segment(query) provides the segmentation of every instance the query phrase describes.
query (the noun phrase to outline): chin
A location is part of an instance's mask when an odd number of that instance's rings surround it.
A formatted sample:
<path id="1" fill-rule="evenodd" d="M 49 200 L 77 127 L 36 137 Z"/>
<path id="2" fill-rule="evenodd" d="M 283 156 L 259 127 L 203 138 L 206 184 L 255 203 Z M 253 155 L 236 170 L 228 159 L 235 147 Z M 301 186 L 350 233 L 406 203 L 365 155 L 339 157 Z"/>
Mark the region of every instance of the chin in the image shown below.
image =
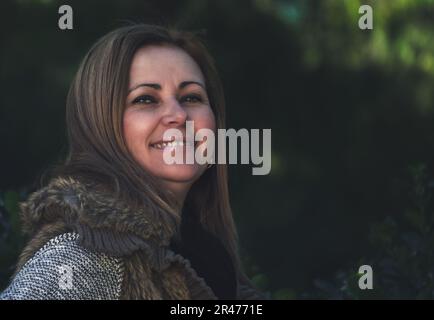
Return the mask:
<path id="1" fill-rule="evenodd" d="M 162 168 L 157 176 L 164 180 L 177 183 L 192 183 L 200 177 L 204 170 L 201 166 L 197 165 L 171 165 L 166 168 Z"/>

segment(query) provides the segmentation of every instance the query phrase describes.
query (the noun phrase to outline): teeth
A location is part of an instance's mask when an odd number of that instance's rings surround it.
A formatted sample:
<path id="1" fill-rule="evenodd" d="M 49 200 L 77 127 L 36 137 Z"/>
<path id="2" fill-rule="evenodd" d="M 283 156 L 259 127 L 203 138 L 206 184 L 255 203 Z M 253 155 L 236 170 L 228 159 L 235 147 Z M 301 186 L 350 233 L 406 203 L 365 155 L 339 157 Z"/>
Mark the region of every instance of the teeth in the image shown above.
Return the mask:
<path id="1" fill-rule="evenodd" d="M 153 147 L 159 149 L 163 149 L 167 147 L 172 147 L 183 146 L 187 144 L 189 145 L 188 143 L 184 143 L 184 141 L 171 141 L 173 142 L 169 142 L 157 143 L 152 145 Z"/>

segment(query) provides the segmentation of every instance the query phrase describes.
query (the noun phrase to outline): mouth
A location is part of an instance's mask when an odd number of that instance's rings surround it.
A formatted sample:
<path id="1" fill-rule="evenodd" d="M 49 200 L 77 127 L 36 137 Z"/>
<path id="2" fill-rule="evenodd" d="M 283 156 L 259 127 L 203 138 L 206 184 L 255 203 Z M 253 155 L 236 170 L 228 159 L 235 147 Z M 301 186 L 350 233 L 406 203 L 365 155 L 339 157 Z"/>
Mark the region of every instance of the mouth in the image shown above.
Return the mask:
<path id="1" fill-rule="evenodd" d="M 163 140 L 155 142 L 150 144 L 150 147 L 153 148 L 160 150 L 164 150 L 167 147 L 171 147 L 171 148 L 187 146 L 192 146 L 192 144 L 189 142 L 184 141 L 186 140 L 177 140 L 171 139 L 173 140 Z M 198 144 L 195 141 L 193 145 L 196 146 Z"/>

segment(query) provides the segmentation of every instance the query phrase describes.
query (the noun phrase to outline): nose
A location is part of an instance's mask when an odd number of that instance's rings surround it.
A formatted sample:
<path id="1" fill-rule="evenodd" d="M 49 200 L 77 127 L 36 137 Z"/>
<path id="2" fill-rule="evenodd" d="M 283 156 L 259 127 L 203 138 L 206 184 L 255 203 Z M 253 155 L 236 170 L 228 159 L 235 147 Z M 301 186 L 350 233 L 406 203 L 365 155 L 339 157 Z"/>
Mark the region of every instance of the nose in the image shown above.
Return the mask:
<path id="1" fill-rule="evenodd" d="M 164 112 L 162 121 L 164 125 L 172 127 L 177 127 L 185 124 L 185 123 L 187 119 L 187 113 L 184 109 L 175 98 L 169 102 L 167 104 Z"/>

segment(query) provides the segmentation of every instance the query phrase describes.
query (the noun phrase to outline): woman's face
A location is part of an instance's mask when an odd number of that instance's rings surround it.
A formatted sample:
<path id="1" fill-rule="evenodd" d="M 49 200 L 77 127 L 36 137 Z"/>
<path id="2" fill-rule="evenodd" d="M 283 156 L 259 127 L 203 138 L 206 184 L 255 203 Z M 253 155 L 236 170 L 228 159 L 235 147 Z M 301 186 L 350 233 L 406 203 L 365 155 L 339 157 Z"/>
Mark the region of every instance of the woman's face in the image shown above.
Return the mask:
<path id="1" fill-rule="evenodd" d="M 163 158 L 163 149 L 159 143 L 163 141 L 164 132 L 168 129 L 175 128 L 180 130 L 185 138 L 187 120 L 194 121 L 194 133 L 204 127 L 215 131 L 215 118 L 209 102 L 205 86 L 204 77 L 199 67 L 195 62 L 186 52 L 179 48 L 166 45 L 153 45 L 141 48 L 134 55 L 130 69 L 129 88 L 123 120 L 123 131 L 127 146 L 137 162 L 152 175 L 160 179 L 167 188 L 183 199 L 191 186 L 206 169 L 206 165 L 192 164 L 166 164 Z M 181 150 L 185 153 L 190 147 L 184 145 Z"/>

